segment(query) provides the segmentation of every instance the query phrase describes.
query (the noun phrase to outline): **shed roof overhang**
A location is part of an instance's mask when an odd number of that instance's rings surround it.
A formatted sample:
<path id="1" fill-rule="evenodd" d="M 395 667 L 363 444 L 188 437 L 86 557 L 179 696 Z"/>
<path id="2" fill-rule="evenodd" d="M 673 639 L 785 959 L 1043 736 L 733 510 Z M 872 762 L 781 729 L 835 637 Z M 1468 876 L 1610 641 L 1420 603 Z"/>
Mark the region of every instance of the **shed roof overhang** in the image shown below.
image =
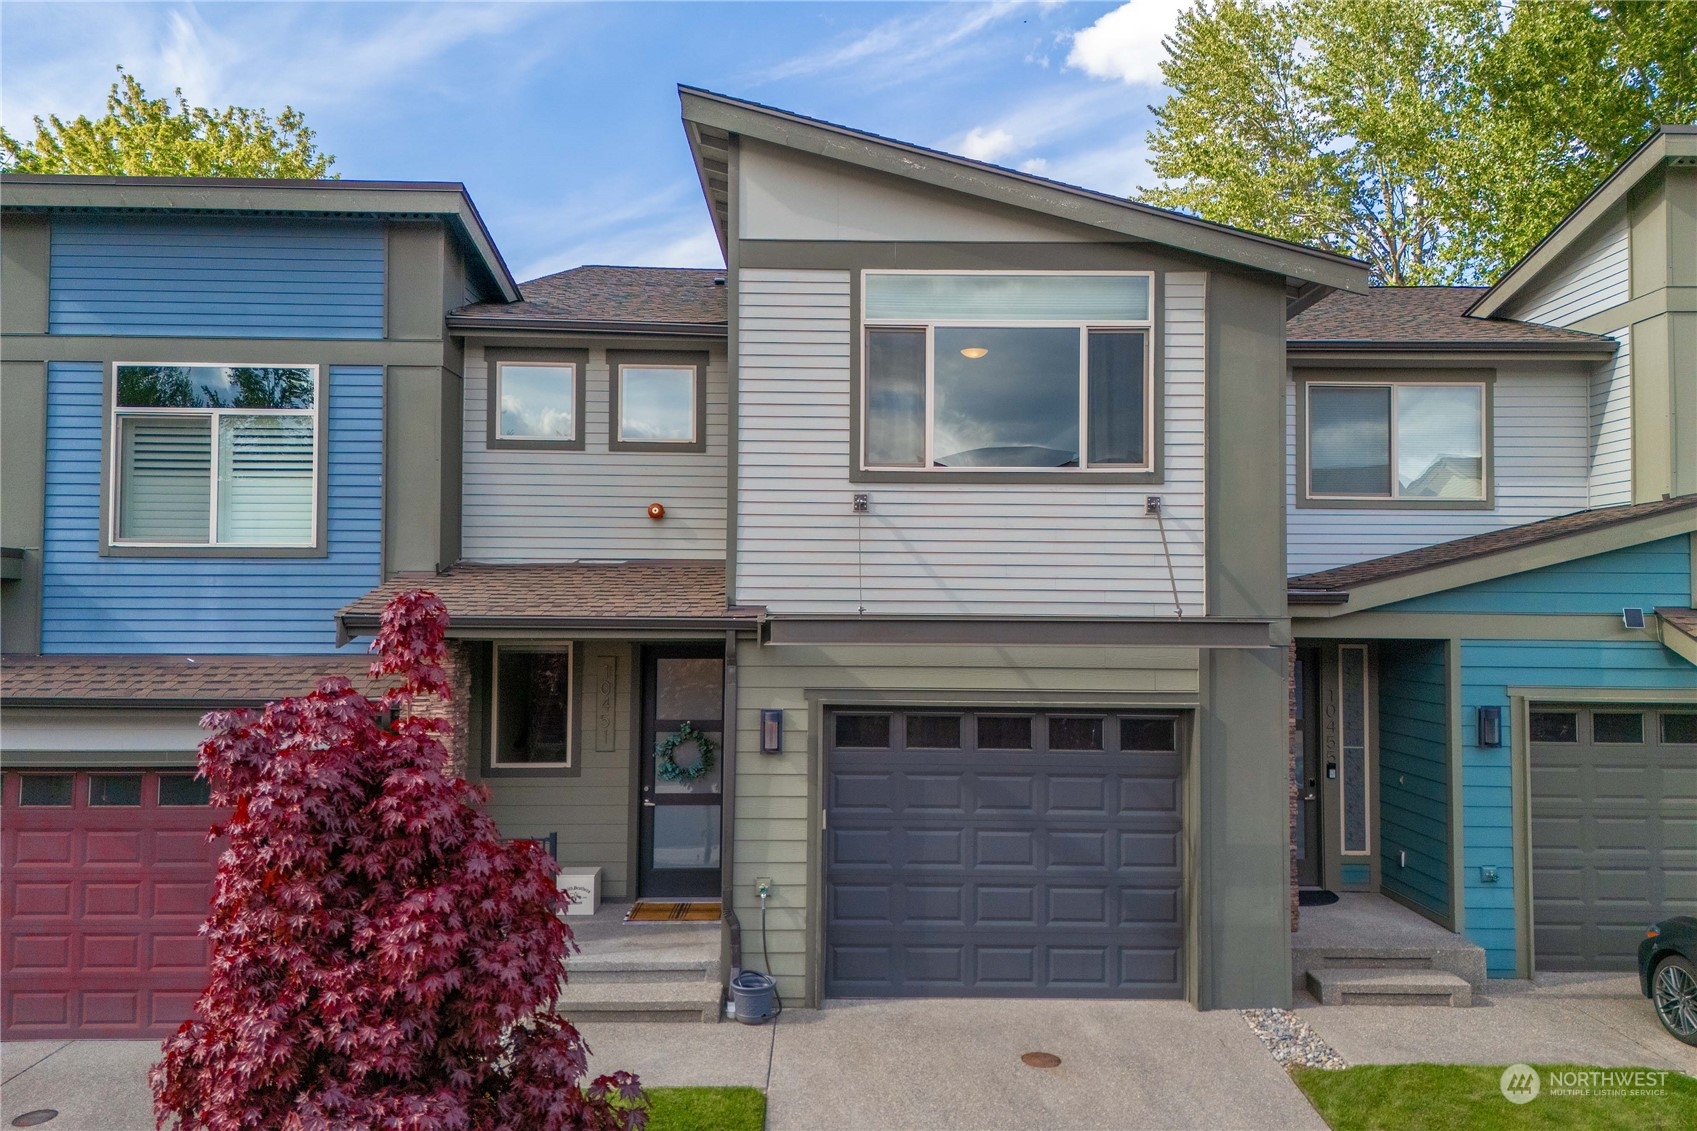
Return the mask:
<path id="1" fill-rule="evenodd" d="M 510 303 L 520 298 L 518 288 L 464 185 L 454 182 L 253 179 L 214 177 L 123 177 L 7 173 L 0 176 L 0 206 L 9 211 L 65 211 L 350 218 L 431 219 L 445 222 L 485 285 Z"/>
<path id="2" fill-rule="evenodd" d="M 1549 269 L 1580 237 L 1624 203 L 1629 192 L 1665 162 L 1697 164 L 1697 125 L 1663 125 L 1567 216 L 1473 304 L 1467 313 L 1476 317 L 1489 317 L 1498 313 Z"/>
<path id="3" fill-rule="evenodd" d="M 702 89 L 679 86 L 683 118 L 698 175 L 722 250 L 728 250 L 730 137 L 743 136 L 994 202 L 1072 221 L 1118 236 L 1128 236 L 1284 277 L 1289 303 L 1300 308 L 1333 289 L 1367 292 L 1367 264 L 1348 257 L 1244 231 L 1102 193 L 887 138 Z"/>

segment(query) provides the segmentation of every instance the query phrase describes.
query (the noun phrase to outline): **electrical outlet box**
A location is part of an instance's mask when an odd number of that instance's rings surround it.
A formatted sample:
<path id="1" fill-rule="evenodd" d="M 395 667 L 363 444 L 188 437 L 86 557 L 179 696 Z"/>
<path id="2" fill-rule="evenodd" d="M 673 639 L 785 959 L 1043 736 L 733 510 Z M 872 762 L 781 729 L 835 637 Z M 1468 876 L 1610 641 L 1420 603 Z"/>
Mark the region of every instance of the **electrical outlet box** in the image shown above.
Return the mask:
<path id="1" fill-rule="evenodd" d="M 761 877 L 754 880 L 755 894 L 760 898 L 765 898 L 769 896 L 772 888 L 772 879 L 765 877 Z"/>
<path id="2" fill-rule="evenodd" d="M 1482 866 L 1480 870 L 1480 878 L 1482 883 L 1493 884 L 1498 882 L 1498 869 L 1494 866 Z"/>

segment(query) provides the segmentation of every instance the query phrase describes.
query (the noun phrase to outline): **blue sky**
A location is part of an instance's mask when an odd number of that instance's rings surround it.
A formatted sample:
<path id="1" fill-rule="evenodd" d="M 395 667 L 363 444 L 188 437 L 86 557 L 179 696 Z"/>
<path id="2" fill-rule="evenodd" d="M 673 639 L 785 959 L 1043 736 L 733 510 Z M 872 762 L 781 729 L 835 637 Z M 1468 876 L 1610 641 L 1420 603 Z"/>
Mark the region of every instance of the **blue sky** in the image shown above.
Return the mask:
<path id="1" fill-rule="evenodd" d="M 180 85 L 192 103 L 302 109 L 344 178 L 454 180 L 466 183 L 516 276 L 522 280 L 584 263 L 707 266 L 721 263 L 685 144 L 674 87 L 683 82 L 1123 195 L 1150 181 L 1144 159 L 1149 104 L 1160 102 L 1160 42 L 1183 0 L 1132 0 L 1128 3 L 270 3 L 7 3 L 0 4 L 0 119 L 14 134 L 29 131 L 32 114 L 97 114 L 120 62 L 156 96 Z"/>

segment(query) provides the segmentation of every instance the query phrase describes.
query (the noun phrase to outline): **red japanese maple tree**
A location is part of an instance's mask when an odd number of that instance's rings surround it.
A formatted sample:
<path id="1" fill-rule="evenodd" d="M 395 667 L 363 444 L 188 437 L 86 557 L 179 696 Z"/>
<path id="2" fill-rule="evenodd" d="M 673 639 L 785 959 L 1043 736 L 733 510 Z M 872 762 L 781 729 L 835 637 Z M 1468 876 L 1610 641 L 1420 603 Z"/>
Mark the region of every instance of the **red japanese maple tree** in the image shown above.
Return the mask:
<path id="1" fill-rule="evenodd" d="M 417 694 L 449 694 L 442 666 L 447 611 L 435 595 L 418 590 L 394 598 L 383 615 L 372 676 L 399 676 L 400 686 L 373 702 L 340 677 L 325 678 L 311 694 L 250 711 L 215 712 L 204 722 L 216 731 L 199 750 L 214 804 L 234 810 L 217 876 L 212 914 L 203 930 L 211 945 L 211 980 L 192 1017 L 164 1045 L 164 1060 L 150 1072 L 158 1123 L 219 1131 L 369 1127 L 440 1131 L 525 1128 L 641 1131 L 646 1118 L 636 1077 L 621 1071 L 586 1082 L 588 1049 L 573 1026 L 553 1012 L 572 941 L 548 853 L 534 842 L 503 843 L 476 787 L 448 773 L 438 721 L 414 716 L 387 721 Z"/>

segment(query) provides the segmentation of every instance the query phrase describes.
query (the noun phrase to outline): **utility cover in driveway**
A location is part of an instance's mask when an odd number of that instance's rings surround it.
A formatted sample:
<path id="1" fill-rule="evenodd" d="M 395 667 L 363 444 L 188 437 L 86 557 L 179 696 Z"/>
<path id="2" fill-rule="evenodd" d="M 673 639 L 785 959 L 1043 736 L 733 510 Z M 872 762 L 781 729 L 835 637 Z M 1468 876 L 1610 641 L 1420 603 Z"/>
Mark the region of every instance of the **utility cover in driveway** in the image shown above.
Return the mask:
<path id="1" fill-rule="evenodd" d="M 1637 946 L 1650 922 L 1697 909 L 1697 710 L 1597 704 L 1589 708 L 1538 705 L 1530 713 L 1535 966 L 1540 971 L 1635 970 Z"/>
<path id="2" fill-rule="evenodd" d="M 866 712 L 844 710 L 828 718 L 826 994 L 841 997 L 943 996 L 1180 997 L 1183 990 L 1178 725 L 1176 717 L 1078 713 Z"/>
<path id="3" fill-rule="evenodd" d="M 207 946 L 197 933 L 208 914 L 220 845 L 207 842 L 208 829 L 222 815 L 207 806 L 205 785 L 188 772 L 113 771 L 91 772 L 23 772 L 4 775 L 3 1039 L 150 1038 L 169 1034 L 186 1018 L 207 982 Z"/>

